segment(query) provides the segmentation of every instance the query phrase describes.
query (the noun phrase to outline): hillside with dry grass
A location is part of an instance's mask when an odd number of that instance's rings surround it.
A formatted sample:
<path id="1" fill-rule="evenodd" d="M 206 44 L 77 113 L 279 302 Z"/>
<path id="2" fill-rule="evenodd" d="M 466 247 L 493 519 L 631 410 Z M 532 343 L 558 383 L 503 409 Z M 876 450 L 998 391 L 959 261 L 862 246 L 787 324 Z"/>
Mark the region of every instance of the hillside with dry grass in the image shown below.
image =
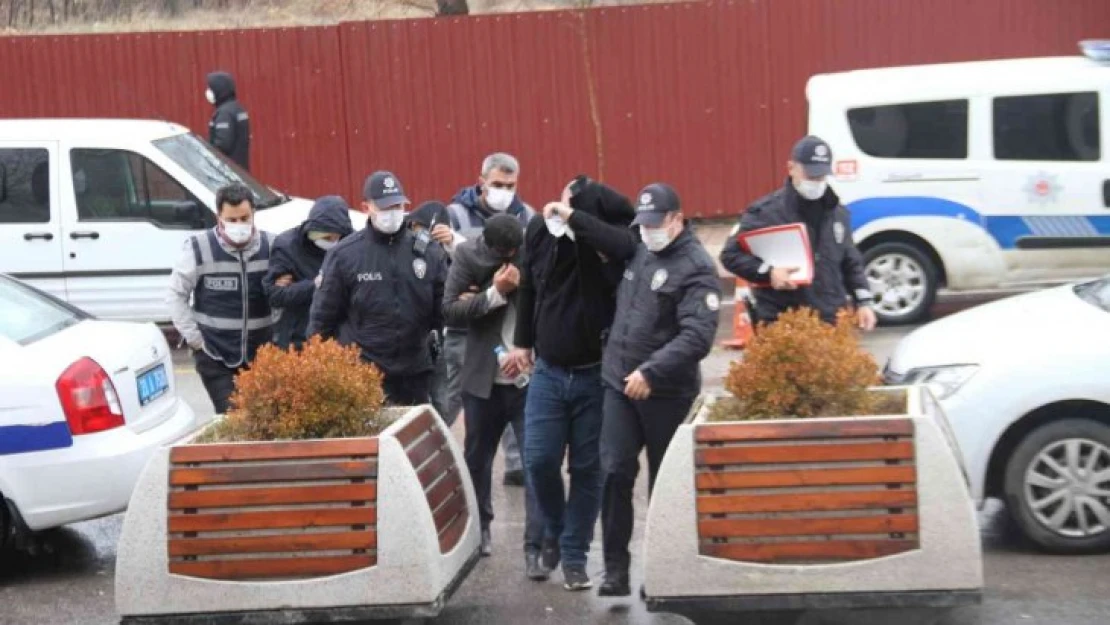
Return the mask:
<path id="1" fill-rule="evenodd" d="M 195 30 L 335 24 L 342 21 L 387 19 L 557 9 L 609 5 L 646 3 L 645 0 L 0 0 L 0 34 L 15 35 L 24 34 Z"/>

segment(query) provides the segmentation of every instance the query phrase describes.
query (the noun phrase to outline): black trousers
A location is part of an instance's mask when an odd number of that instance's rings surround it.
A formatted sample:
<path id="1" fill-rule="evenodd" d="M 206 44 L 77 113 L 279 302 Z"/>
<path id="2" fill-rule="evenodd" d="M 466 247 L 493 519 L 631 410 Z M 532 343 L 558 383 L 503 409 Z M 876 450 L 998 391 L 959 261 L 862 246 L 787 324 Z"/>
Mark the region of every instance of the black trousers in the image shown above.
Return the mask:
<path id="1" fill-rule="evenodd" d="M 483 399 L 466 392 L 461 393 L 466 428 L 464 446 L 464 453 L 479 507 L 480 526 L 483 530 L 488 529 L 494 517 L 492 502 L 492 465 L 505 429 L 510 425 L 519 442 L 525 440 L 525 426 L 524 413 L 527 391 L 511 385 L 494 384 L 489 399 Z M 529 475 L 525 471 L 525 520 L 524 549 L 526 553 L 540 553 L 544 536 L 544 520 Z"/>
<path id="2" fill-rule="evenodd" d="M 430 385 L 432 372 L 405 376 L 397 375 L 385 375 L 382 383 L 386 405 L 411 406 L 430 403 Z"/>
<path id="3" fill-rule="evenodd" d="M 230 398 L 234 390 L 234 377 L 240 371 L 246 368 L 246 365 L 236 368 L 230 368 L 221 362 L 212 358 L 202 350 L 195 350 L 193 354 L 196 370 L 214 407 L 215 414 L 226 414 L 230 407 Z"/>
<path id="4" fill-rule="evenodd" d="M 627 573 L 630 563 L 629 544 L 633 533 L 634 517 L 632 498 L 634 485 L 639 471 L 639 454 L 646 445 L 649 471 L 649 497 L 666 450 L 677 429 L 687 416 L 695 397 L 666 398 L 652 398 L 642 401 L 632 401 L 624 393 L 606 386 L 603 405 L 603 422 L 600 440 L 600 454 L 603 484 L 602 511 L 603 546 L 606 570 L 611 573 Z"/>

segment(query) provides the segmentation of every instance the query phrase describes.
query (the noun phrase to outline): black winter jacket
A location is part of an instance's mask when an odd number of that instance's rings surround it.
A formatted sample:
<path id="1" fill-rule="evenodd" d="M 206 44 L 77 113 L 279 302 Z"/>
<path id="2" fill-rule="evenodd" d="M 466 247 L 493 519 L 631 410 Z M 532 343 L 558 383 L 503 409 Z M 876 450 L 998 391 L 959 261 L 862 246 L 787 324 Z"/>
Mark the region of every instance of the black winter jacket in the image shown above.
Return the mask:
<path id="1" fill-rule="evenodd" d="M 782 312 L 803 306 L 815 309 L 826 322 L 834 323 L 837 312 L 848 304 L 849 297 L 858 304 L 870 303 L 872 297 L 860 253 L 853 242 L 849 213 L 831 187 L 819 200 L 809 201 L 801 197 L 788 178 L 784 187 L 756 201 L 745 211 L 721 252 L 719 258 L 724 267 L 736 275 L 752 283 L 756 301 L 755 317 L 758 322 L 774 322 Z M 801 286 L 793 291 L 779 291 L 767 286 L 755 286 L 769 282 L 770 265 L 760 258 L 746 252 L 738 243 L 736 234 L 769 227 L 808 221 L 811 225 L 809 229 L 814 257 L 814 280 L 811 286 Z M 811 211 L 819 211 L 816 219 Z"/>
<path id="2" fill-rule="evenodd" d="M 274 330 L 274 342 L 281 347 L 299 346 L 306 340 L 310 309 L 316 289 L 314 280 L 320 272 L 326 252 L 308 238 L 308 232 L 315 231 L 339 234 L 342 239 L 354 231 L 346 202 L 338 196 L 326 196 L 317 200 L 304 223 L 279 235 L 273 244 L 268 273 L 262 281 L 271 306 L 284 310 Z M 293 283 L 287 286 L 277 286 L 274 282 L 283 275 L 292 275 Z"/>
<path id="3" fill-rule="evenodd" d="M 236 87 L 232 76 L 224 72 L 215 72 L 207 75 L 207 83 L 215 97 L 215 108 L 209 123 L 209 142 L 245 170 L 249 170 L 250 122 L 248 113 L 237 100 Z"/>
<path id="4" fill-rule="evenodd" d="M 414 252 L 415 237 L 407 227 L 392 235 L 382 234 L 369 223 L 365 229 L 349 236 L 327 254 L 322 271 L 322 281 L 312 302 L 308 333 L 336 339 L 343 345 L 356 344 L 361 348 L 363 359 L 379 366 L 387 376 L 408 376 L 432 371 L 433 367 L 428 338 L 430 331 L 443 327 L 442 300 L 447 271 L 446 254 L 439 245 L 429 245 L 423 257 Z"/>

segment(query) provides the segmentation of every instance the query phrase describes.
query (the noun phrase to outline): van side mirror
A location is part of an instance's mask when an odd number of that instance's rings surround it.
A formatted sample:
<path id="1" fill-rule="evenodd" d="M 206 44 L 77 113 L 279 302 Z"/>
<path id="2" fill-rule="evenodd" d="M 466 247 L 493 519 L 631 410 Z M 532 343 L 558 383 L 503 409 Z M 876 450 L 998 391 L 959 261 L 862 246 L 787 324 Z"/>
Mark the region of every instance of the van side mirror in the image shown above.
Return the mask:
<path id="1" fill-rule="evenodd" d="M 183 226 L 187 226 L 191 229 L 198 230 L 209 228 L 209 223 L 205 218 L 206 210 L 198 203 L 192 200 L 185 200 L 183 201 L 175 202 L 173 210 L 174 218 L 174 222 Z"/>

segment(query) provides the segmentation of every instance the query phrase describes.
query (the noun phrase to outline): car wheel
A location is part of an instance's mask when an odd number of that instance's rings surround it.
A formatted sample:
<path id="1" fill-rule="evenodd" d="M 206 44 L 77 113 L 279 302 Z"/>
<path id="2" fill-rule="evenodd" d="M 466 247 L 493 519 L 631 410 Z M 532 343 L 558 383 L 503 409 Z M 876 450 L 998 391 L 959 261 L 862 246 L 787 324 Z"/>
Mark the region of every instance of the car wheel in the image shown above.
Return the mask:
<path id="1" fill-rule="evenodd" d="M 1074 554 L 1096 552 L 1110 548 L 1110 427 L 1100 422 L 1088 419 L 1066 419 L 1043 426 L 1031 432 L 1015 449 L 1008 462 L 1005 477 L 1005 497 L 1009 514 L 1025 536 L 1042 549 L 1053 552 Z"/>
<path id="2" fill-rule="evenodd" d="M 865 273 L 874 297 L 874 307 L 879 323 L 885 325 L 896 325 L 917 322 L 926 316 L 934 303 L 938 286 L 938 269 L 928 255 L 912 244 L 897 242 L 880 243 L 864 252 Z"/>

